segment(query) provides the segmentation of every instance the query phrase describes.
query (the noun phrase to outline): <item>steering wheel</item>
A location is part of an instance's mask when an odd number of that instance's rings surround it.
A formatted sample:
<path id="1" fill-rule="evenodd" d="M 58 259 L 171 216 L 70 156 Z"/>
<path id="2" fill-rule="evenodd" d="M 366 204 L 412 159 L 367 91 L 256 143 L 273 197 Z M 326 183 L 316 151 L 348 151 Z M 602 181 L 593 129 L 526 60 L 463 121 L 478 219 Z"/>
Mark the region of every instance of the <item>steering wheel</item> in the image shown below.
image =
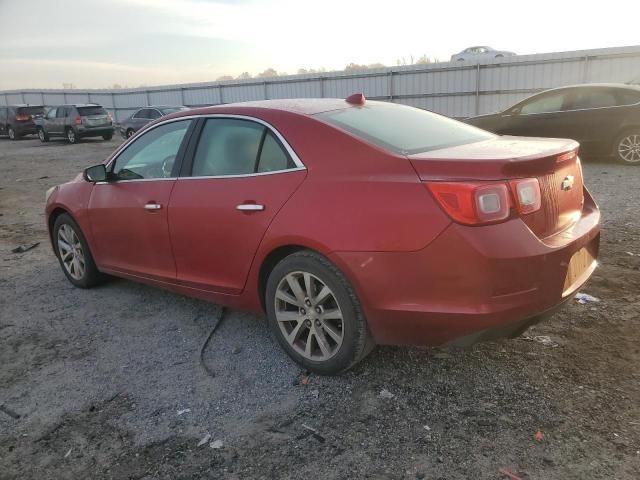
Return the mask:
<path id="1" fill-rule="evenodd" d="M 164 158 L 162 162 L 161 163 L 161 167 L 162 173 L 164 178 L 170 177 L 173 167 L 175 161 L 176 155 L 172 154 Z"/>

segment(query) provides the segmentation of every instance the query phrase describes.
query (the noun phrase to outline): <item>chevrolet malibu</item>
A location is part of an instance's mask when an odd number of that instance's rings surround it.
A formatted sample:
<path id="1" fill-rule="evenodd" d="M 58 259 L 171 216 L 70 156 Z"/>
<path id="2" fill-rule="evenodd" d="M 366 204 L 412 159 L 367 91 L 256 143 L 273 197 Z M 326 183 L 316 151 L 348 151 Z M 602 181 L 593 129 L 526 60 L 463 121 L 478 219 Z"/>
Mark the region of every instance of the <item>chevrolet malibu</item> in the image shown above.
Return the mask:
<path id="1" fill-rule="evenodd" d="M 502 137 L 423 110 L 390 103 L 367 101 L 361 93 L 345 99 L 274 100 L 210 107 L 176 113 L 151 123 L 102 163 L 87 169 L 76 178 L 47 192 L 46 214 L 53 248 L 67 279 L 79 288 L 97 285 L 107 274 L 143 282 L 234 308 L 265 313 L 271 330 L 288 355 L 307 369 L 324 375 L 345 371 L 368 354 L 375 344 L 466 345 L 482 340 L 515 336 L 550 314 L 574 294 L 594 271 L 599 244 L 599 210 L 583 183 L 577 143 L 572 140 Z"/>

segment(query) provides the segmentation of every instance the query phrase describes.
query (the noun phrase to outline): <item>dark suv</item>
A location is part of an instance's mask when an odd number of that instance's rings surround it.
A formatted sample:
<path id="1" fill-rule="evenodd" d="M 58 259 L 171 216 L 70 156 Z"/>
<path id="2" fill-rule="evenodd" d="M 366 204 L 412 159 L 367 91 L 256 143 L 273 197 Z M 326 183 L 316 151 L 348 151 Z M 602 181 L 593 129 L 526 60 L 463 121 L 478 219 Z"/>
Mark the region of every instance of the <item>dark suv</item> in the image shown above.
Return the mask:
<path id="1" fill-rule="evenodd" d="M 11 140 L 15 140 L 25 135 L 36 133 L 36 127 L 34 123 L 34 116 L 40 116 L 44 114 L 44 107 L 37 105 L 10 105 L 8 106 L 0 106 L 0 135 L 8 135 Z"/>
<path id="2" fill-rule="evenodd" d="M 111 116 L 102 106 L 94 104 L 76 104 L 74 105 L 63 105 L 51 108 L 44 117 L 36 119 L 36 127 L 39 138 L 43 142 L 49 141 L 50 137 L 63 137 L 73 144 L 77 143 L 81 138 L 90 137 L 101 137 L 105 140 L 111 140 L 114 132 L 113 122 Z"/>

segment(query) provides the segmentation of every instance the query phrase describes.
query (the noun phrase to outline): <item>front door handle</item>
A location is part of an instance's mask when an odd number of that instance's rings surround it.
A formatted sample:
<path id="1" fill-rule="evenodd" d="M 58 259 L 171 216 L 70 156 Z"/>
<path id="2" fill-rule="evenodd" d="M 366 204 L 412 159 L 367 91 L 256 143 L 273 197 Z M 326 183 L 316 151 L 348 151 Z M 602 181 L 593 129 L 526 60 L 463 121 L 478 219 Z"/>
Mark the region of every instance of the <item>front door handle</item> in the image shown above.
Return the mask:
<path id="1" fill-rule="evenodd" d="M 241 204 L 236 206 L 237 210 L 250 212 L 257 211 L 263 211 L 265 207 L 263 206 L 265 205 L 256 204 L 252 204 L 246 203 L 248 204 Z"/>
<path id="2" fill-rule="evenodd" d="M 153 203 L 148 203 L 144 205 L 144 209 L 149 211 L 153 211 L 158 210 L 162 208 L 162 206 L 161 204 Z"/>

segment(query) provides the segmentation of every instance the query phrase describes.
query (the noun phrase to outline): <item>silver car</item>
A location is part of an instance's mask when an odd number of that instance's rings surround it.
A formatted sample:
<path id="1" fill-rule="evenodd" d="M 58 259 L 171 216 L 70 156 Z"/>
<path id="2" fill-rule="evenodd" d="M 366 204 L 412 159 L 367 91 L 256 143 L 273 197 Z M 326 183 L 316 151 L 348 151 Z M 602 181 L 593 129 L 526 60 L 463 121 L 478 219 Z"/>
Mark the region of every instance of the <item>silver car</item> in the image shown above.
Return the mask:
<path id="1" fill-rule="evenodd" d="M 188 107 L 182 106 L 148 106 L 137 110 L 132 116 L 121 122 L 119 127 L 121 135 L 125 138 L 129 138 L 148 123 L 163 116 L 180 111 L 188 110 Z"/>
<path id="2" fill-rule="evenodd" d="M 496 50 L 487 46 L 473 46 L 475 47 L 470 47 L 457 54 L 451 55 L 451 61 L 475 61 L 486 60 L 511 56 L 515 56 L 515 52 Z"/>

